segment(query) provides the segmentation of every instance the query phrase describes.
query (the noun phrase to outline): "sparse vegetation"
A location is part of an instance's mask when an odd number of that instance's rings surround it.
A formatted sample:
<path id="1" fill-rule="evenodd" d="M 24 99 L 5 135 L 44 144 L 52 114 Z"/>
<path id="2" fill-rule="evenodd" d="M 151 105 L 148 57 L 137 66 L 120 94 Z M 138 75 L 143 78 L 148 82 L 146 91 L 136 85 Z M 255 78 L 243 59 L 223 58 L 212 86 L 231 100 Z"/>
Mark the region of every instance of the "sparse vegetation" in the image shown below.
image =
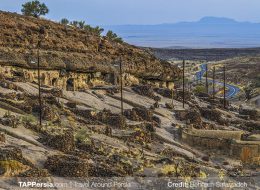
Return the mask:
<path id="1" fill-rule="evenodd" d="M 104 30 L 104 29 L 98 26 L 94 27 L 91 26 L 85 23 L 87 22 L 83 21 L 69 21 L 68 19 L 64 18 L 62 19 L 61 19 L 60 23 L 64 25 L 69 25 L 73 26 L 82 30 L 84 30 L 94 35 L 100 36 Z"/>
<path id="2" fill-rule="evenodd" d="M 48 7 L 43 3 L 41 3 L 37 0 L 29 2 L 28 2 L 22 5 L 22 7 L 23 7 L 21 11 L 24 15 L 28 16 L 32 16 L 37 18 L 43 15 L 46 15 L 49 11 Z"/>
<path id="3" fill-rule="evenodd" d="M 116 42 L 121 43 L 123 42 L 122 38 L 118 37 L 117 34 L 110 30 L 109 30 L 106 35 L 106 36 L 108 39 Z"/>
<path id="4" fill-rule="evenodd" d="M 37 121 L 35 117 L 35 116 L 28 114 L 29 115 L 22 116 L 22 122 L 24 122 L 26 124 L 30 123 L 30 124 L 38 122 Z"/>
<path id="5" fill-rule="evenodd" d="M 79 21 L 78 24 L 78 28 L 83 29 L 84 29 L 85 23 L 85 21 Z"/>
<path id="6" fill-rule="evenodd" d="M 86 129 L 82 129 L 78 131 L 75 136 L 75 139 L 77 143 L 90 144 L 91 142 L 89 136 L 89 135 Z"/>
<path id="7" fill-rule="evenodd" d="M 195 87 L 194 92 L 196 94 L 202 93 L 206 93 L 206 87 L 203 85 L 199 85 Z"/>
<path id="8" fill-rule="evenodd" d="M 61 19 L 60 23 L 64 25 L 68 25 L 69 24 L 69 20 L 65 18 Z"/>

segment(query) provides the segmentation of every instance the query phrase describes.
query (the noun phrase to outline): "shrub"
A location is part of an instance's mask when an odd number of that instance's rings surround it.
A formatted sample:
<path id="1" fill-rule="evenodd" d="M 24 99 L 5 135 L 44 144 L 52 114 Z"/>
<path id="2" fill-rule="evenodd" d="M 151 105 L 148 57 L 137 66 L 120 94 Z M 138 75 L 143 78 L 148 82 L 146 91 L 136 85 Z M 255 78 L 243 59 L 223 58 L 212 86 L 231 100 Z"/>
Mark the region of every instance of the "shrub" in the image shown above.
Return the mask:
<path id="1" fill-rule="evenodd" d="M 196 89 L 195 87 L 194 92 L 195 94 L 206 93 L 206 89 L 205 86 L 199 85 L 200 86 L 196 86 Z"/>
<path id="2" fill-rule="evenodd" d="M 116 42 L 121 43 L 123 42 L 122 38 L 118 37 L 117 34 L 110 30 L 109 30 L 106 35 L 107 38 L 111 40 Z"/>
<path id="3" fill-rule="evenodd" d="M 69 24 L 69 20 L 65 18 L 61 19 L 60 23 L 64 25 L 68 25 Z"/>

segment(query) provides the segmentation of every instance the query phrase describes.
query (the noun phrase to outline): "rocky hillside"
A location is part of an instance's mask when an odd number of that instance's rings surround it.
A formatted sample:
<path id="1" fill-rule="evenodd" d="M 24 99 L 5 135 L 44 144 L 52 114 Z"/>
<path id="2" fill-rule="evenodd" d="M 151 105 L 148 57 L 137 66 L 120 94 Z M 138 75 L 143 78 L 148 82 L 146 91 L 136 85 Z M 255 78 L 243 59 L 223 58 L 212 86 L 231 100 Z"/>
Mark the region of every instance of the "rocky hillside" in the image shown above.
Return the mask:
<path id="1" fill-rule="evenodd" d="M 45 29 L 44 35 L 41 35 L 42 43 L 40 47 L 41 66 L 48 69 L 64 69 L 72 71 L 91 72 L 97 71 L 106 72 L 112 72 L 115 61 L 121 57 L 124 65 L 124 70 L 139 77 L 166 80 L 171 80 L 179 75 L 178 69 L 169 65 L 168 63 L 157 59 L 147 51 L 142 50 L 138 48 L 125 43 L 118 43 L 96 35 L 91 34 L 87 31 L 81 30 L 72 26 L 67 26 L 43 19 L 38 19 L 19 15 L 14 13 L 0 12 L 0 64 L 13 65 L 31 68 L 36 66 L 30 62 L 36 59 L 36 49 L 39 38 L 39 28 L 44 27 Z"/>

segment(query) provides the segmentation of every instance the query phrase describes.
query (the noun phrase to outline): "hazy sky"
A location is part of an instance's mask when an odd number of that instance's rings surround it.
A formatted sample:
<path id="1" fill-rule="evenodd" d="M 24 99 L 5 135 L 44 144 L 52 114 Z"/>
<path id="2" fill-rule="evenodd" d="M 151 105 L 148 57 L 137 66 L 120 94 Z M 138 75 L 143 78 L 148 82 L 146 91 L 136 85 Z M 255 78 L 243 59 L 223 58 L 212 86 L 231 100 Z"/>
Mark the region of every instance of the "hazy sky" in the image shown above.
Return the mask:
<path id="1" fill-rule="evenodd" d="M 95 25 L 106 25 L 129 24 L 148 24 L 171 23 L 182 21 L 194 21 L 206 16 L 227 17 L 242 21 L 260 22 L 260 0 L 41 0 L 41 2 L 45 2 L 51 12 L 45 17 L 55 20 L 59 20 L 64 17 L 73 20 L 86 20 L 86 22 Z M 20 12 L 21 4 L 29 0 L 0 0 L 0 10 L 15 12 Z"/>

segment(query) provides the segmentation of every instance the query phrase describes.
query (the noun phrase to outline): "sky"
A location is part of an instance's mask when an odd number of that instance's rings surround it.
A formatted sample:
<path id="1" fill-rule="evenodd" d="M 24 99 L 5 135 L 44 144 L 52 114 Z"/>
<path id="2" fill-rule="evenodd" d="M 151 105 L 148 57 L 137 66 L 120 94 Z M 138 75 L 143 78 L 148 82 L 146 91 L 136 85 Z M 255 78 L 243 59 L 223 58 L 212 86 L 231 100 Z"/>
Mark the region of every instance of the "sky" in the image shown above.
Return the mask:
<path id="1" fill-rule="evenodd" d="M 85 20 L 88 24 L 95 25 L 111 25 L 134 24 L 151 24 L 174 23 L 184 21 L 196 21 L 206 16 L 225 17 L 234 19 L 240 21 L 260 22 L 260 0 L 39 0 L 45 3 L 50 8 L 50 13 L 45 16 L 49 19 L 58 21 L 62 18 L 67 18 L 70 20 Z M 0 0 L 0 10 L 20 13 L 22 3 L 29 1 L 27 0 Z"/>

